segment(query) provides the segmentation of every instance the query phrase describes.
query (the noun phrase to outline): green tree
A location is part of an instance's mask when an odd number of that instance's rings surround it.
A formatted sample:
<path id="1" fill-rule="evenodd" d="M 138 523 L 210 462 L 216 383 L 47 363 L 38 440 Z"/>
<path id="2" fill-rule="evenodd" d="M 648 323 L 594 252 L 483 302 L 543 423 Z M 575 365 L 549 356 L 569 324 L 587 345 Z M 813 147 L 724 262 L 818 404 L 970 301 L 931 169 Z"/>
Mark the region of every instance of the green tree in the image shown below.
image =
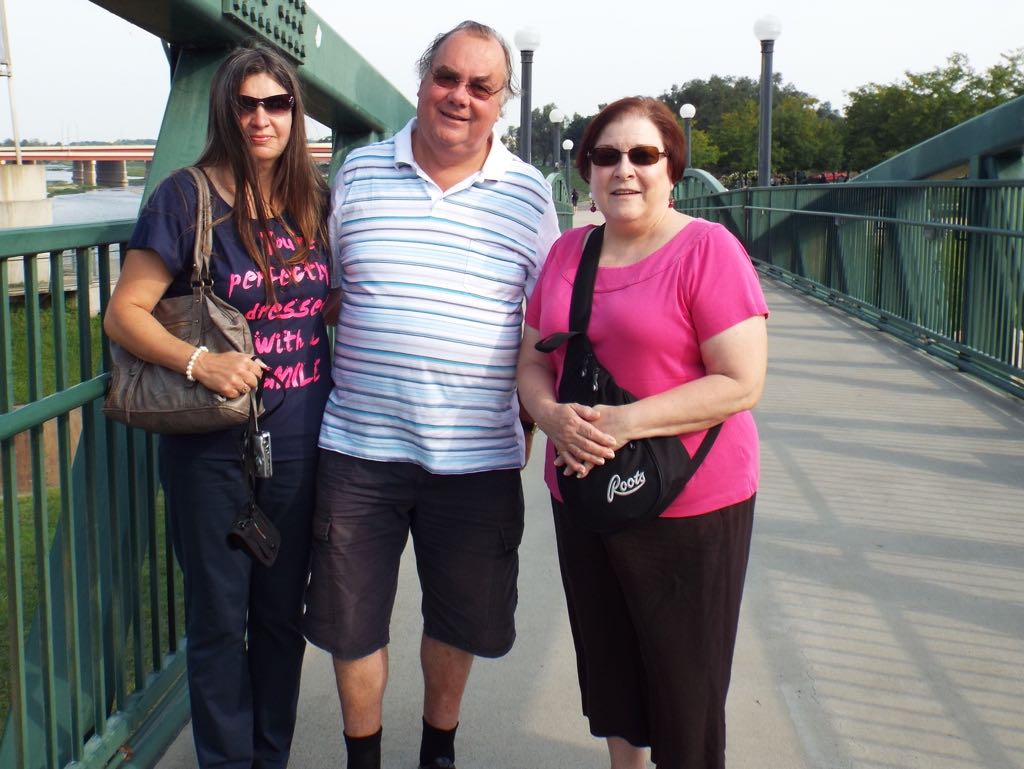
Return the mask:
<path id="1" fill-rule="evenodd" d="M 841 166 L 843 153 L 840 134 L 835 120 L 819 109 L 817 101 L 811 97 L 784 92 L 777 104 L 773 105 L 772 126 L 772 170 L 784 173 L 810 169 L 836 169 Z"/>
<path id="2" fill-rule="evenodd" d="M 693 165 L 720 175 L 747 171 L 756 167 L 760 94 L 759 83 L 751 78 L 713 76 L 707 80 L 692 80 L 671 89 L 659 97 L 675 114 L 683 103 L 692 103 L 696 109 L 694 128 L 700 127 L 717 153 L 694 155 Z M 822 104 L 793 85 L 784 83 L 780 72 L 773 76 L 773 165 L 775 169 L 822 167 L 838 167 L 842 152 L 842 137 L 836 128 L 840 117 L 828 104 Z"/>
<path id="3" fill-rule="evenodd" d="M 699 129 L 691 128 L 691 167 L 699 169 L 705 169 L 717 166 L 721 152 L 717 145 L 713 142 L 708 133 Z"/>
<path id="4" fill-rule="evenodd" d="M 756 102 L 748 101 L 734 110 L 723 115 L 716 131 L 711 132 L 714 139 L 721 152 L 718 165 L 714 170 L 719 174 L 756 168 L 757 162 L 758 122 L 758 107 Z"/>
<path id="5" fill-rule="evenodd" d="M 860 170 L 868 168 L 900 152 L 1024 93 L 1024 48 L 1001 55 L 1001 61 L 979 75 L 971 66 L 966 55 L 953 53 L 943 65 L 922 73 L 905 72 L 903 81 L 886 84 L 870 83 L 851 92 L 843 128 L 848 167 Z"/>
<path id="6" fill-rule="evenodd" d="M 707 80 L 689 80 L 681 86 L 673 85 L 668 92 L 662 94 L 659 98 L 676 114 L 683 104 L 689 103 L 696 107 L 696 119 L 703 129 L 713 133 L 718 129 L 725 114 L 736 111 L 749 101 L 757 102 L 759 94 L 757 81 L 744 77 L 723 77 L 714 75 Z"/>
<path id="7" fill-rule="evenodd" d="M 556 107 L 553 103 L 532 109 L 531 155 L 533 164 L 539 167 L 551 168 L 554 164 L 555 141 L 554 127 L 549 118 L 550 111 Z M 560 145 L 566 138 L 573 140 L 575 146 L 579 147 L 584 131 L 594 115 L 584 116 L 577 113 L 568 121 L 564 121 L 560 134 L 559 148 L 560 159 L 564 159 Z M 501 140 L 514 154 L 519 154 L 519 126 L 509 126 Z"/>
<path id="8" fill-rule="evenodd" d="M 519 142 L 518 140 L 519 130 L 518 126 L 508 126 L 505 133 L 499 138 L 502 142 L 511 153 L 515 155 L 519 155 Z"/>

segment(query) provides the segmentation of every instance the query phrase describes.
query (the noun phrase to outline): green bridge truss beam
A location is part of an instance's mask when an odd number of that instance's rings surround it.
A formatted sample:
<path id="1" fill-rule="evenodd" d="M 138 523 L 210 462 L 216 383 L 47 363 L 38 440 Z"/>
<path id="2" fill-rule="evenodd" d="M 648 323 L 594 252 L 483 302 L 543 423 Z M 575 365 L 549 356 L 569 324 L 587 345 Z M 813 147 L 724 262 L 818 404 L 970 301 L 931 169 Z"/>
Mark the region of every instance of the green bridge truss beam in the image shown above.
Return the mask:
<path id="1" fill-rule="evenodd" d="M 996 179 L 1024 179 L 1024 97 L 1018 97 L 912 147 L 851 179 L 850 183 L 968 178 L 973 180 Z"/>
<path id="2" fill-rule="evenodd" d="M 351 148 L 395 134 L 414 114 L 414 106 L 302 0 L 91 0 L 98 5 L 167 42 L 172 67 L 172 86 L 144 195 L 174 169 L 194 162 L 205 143 L 209 88 L 215 70 L 232 46 L 255 36 L 285 53 L 297 67 L 309 116 L 331 128 L 334 151 L 332 172 Z"/>

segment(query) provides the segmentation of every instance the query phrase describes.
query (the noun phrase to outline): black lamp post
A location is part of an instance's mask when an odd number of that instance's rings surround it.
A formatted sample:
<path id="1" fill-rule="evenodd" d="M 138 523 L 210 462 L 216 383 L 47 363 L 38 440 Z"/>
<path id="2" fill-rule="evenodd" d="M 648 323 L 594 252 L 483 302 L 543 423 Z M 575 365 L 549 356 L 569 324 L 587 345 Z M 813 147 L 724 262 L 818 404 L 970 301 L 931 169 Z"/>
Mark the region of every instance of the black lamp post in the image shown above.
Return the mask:
<path id="1" fill-rule="evenodd" d="M 770 186 L 771 162 L 772 61 L 774 42 L 781 34 L 781 23 L 777 17 L 770 15 L 758 19 L 754 26 L 754 34 L 761 43 L 760 117 L 759 124 L 758 167 L 758 186 Z"/>
<path id="2" fill-rule="evenodd" d="M 686 168 L 690 168 L 692 155 L 691 146 L 691 123 L 696 111 L 695 105 L 687 103 L 680 106 L 679 113 L 684 122 L 684 133 L 686 145 Z"/>
<path id="3" fill-rule="evenodd" d="M 556 171 L 560 167 L 560 154 L 561 132 L 562 124 L 564 117 L 563 113 L 556 108 L 550 111 L 548 116 L 549 120 L 552 124 L 554 141 L 553 144 L 553 154 L 552 159 Z"/>
<path id="4" fill-rule="evenodd" d="M 532 115 L 531 103 L 532 91 L 532 72 L 533 54 L 540 44 L 540 33 L 536 28 L 528 27 L 517 31 L 514 38 L 517 47 L 521 53 L 522 72 L 521 83 L 520 157 L 527 163 L 531 162 L 532 127 L 531 123 Z"/>
<path id="5" fill-rule="evenodd" d="M 567 192 L 571 194 L 572 187 L 570 183 L 571 177 L 571 152 L 574 146 L 573 140 L 567 138 L 562 142 L 561 147 L 566 153 L 566 159 L 564 169 L 565 183 Z"/>

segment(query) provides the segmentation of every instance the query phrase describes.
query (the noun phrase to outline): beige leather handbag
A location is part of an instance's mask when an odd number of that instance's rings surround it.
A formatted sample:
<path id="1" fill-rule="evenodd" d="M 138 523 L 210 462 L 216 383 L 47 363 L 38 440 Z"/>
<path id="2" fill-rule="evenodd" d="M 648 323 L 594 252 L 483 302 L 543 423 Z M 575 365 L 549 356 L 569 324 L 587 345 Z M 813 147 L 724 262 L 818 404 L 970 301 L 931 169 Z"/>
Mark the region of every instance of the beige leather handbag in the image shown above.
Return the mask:
<path id="1" fill-rule="evenodd" d="M 158 433 L 205 433 L 243 425 L 248 421 L 251 398 L 246 393 L 229 400 L 194 381 L 189 381 L 184 373 L 141 360 L 112 341 L 110 380 L 103 411 L 108 418 L 131 426 Z M 197 221 L 191 295 L 162 299 L 153 310 L 153 315 L 171 333 L 197 347 L 201 345 L 216 353 L 235 350 L 253 356 L 254 348 L 248 324 L 241 312 L 214 294 L 209 264 L 212 247 L 212 221 L 210 192 L 206 175 L 196 167 L 186 169 L 194 177 L 197 189 Z"/>

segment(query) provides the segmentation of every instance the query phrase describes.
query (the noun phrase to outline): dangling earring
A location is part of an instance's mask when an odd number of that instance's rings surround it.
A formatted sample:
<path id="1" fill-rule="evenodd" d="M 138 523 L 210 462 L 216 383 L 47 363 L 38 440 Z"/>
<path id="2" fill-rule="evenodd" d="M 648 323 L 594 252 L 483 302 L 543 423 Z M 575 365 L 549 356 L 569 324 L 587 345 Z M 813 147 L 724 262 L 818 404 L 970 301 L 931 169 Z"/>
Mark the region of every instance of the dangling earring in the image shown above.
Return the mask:
<path id="1" fill-rule="evenodd" d="M 596 203 L 592 200 L 591 207 L 590 205 L 590 210 L 592 213 L 596 213 L 597 211 Z"/>

